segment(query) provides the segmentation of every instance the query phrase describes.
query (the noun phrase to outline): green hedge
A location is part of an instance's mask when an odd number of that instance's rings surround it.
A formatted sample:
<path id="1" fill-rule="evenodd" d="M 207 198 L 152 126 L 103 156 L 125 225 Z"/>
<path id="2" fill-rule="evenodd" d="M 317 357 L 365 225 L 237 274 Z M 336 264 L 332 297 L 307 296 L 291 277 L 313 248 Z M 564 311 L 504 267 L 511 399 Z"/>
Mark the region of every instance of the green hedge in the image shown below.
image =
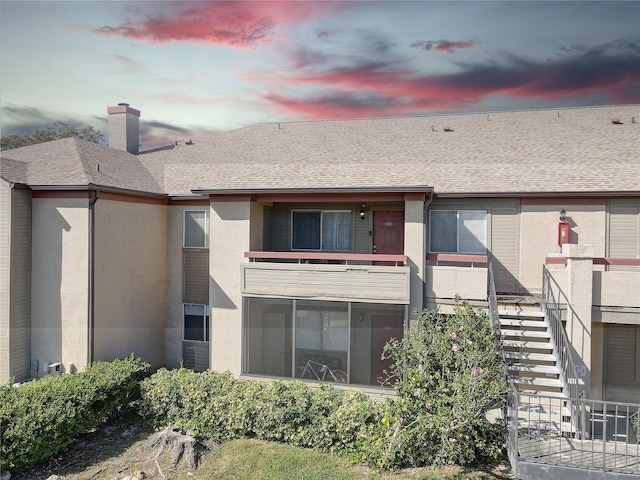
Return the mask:
<path id="1" fill-rule="evenodd" d="M 339 390 L 329 385 L 321 385 L 315 390 L 298 381 L 287 383 L 276 381 L 266 383 L 234 378 L 229 372 L 221 373 L 210 371 L 195 373 L 187 369 L 171 370 L 162 369 L 142 382 L 139 411 L 149 424 L 157 428 L 172 425 L 188 430 L 193 430 L 205 437 L 218 440 L 246 437 L 287 443 L 292 445 L 312 448 L 351 456 L 356 461 L 367 461 L 368 449 L 362 446 L 371 442 L 387 408 L 386 404 L 372 399 L 360 392 Z"/>
<path id="2" fill-rule="evenodd" d="M 78 434 L 94 429 L 107 418 L 137 397 L 140 380 L 149 373 L 149 365 L 133 355 L 126 358 L 107 362 L 97 362 L 79 374 L 56 377 L 45 377 L 37 381 L 25 383 L 16 389 L 8 385 L 0 387 L 0 471 L 9 470 L 20 471 L 58 452 L 70 444 Z"/>

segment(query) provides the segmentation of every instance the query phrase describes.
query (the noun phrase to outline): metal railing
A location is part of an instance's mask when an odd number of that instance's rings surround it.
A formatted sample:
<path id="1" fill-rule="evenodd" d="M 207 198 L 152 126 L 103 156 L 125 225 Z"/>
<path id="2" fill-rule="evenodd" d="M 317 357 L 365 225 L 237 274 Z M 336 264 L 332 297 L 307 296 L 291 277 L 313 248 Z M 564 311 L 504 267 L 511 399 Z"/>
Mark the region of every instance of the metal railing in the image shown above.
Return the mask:
<path id="1" fill-rule="evenodd" d="M 244 252 L 244 257 L 249 259 L 250 262 L 261 261 L 293 261 L 297 263 L 316 262 L 339 262 L 348 265 L 355 262 L 356 264 L 364 262 L 382 262 L 401 266 L 406 264 L 408 259 L 407 255 L 377 254 L 361 254 L 349 253 L 327 252 L 302 252 L 304 251 L 288 252 L 252 251 Z"/>
<path id="2" fill-rule="evenodd" d="M 573 398 L 583 397 L 584 393 L 580 387 L 581 380 L 577 376 L 572 354 L 572 348 L 562 323 L 560 305 L 554 294 L 554 286 L 559 292 L 559 287 L 553 278 L 545 265 L 543 268 L 543 285 L 542 292 L 541 307 L 549 326 L 551 337 L 551 342 L 553 346 L 557 361 L 557 366 L 560 371 L 560 379 L 564 385 L 563 391 L 566 397 Z M 568 304 L 567 308 L 572 308 Z"/>
<path id="3" fill-rule="evenodd" d="M 503 417 L 506 421 L 513 416 L 512 407 L 517 401 L 517 391 L 514 386 L 510 381 L 507 366 L 502 340 L 496 290 L 492 265 L 489 261 L 488 268 L 488 302 L 490 321 L 495 333 L 495 341 L 496 347 L 501 356 L 502 365 L 504 372 L 504 377 L 509 387 L 507 394 L 507 401 L 503 411 Z M 507 451 L 512 470 L 515 474 L 517 470 L 518 451 L 517 440 L 517 432 L 512 432 L 510 426 L 507 421 L 507 434 L 506 441 Z"/>
<path id="4" fill-rule="evenodd" d="M 606 474 L 612 472 L 638 474 L 640 470 L 640 445 L 638 445 L 632 421 L 640 410 L 640 404 L 602 401 L 578 398 L 567 399 L 577 411 L 588 412 L 587 416 L 578 417 L 577 429 L 591 431 L 590 439 L 575 435 L 574 425 L 566 421 L 567 413 L 563 399 L 554 396 L 519 392 L 512 389 L 509 395 L 508 417 L 507 421 L 509 434 L 508 451 L 514 449 L 518 454 L 516 467 L 522 471 L 525 465 L 553 465 L 564 468 L 595 470 Z M 514 474 L 518 477 L 518 470 L 514 469 Z"/>

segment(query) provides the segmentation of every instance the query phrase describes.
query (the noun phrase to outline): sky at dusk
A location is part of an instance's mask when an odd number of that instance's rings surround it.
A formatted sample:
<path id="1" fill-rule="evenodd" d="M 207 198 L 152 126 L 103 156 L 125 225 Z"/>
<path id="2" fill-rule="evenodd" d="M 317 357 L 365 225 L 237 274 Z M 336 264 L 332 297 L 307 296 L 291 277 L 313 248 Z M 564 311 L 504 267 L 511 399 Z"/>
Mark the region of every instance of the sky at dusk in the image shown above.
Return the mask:
<path id="1" fill-rule="evenodd" d="M 328 1 L 130 2 L 108 1 L 60 2 L 0 1 L 0 87 L 2 135 L 23 134 L 56 120 L 92 125 L 107 134 L 107 107 L 124 101 L 141 111 L 142 150 L 189 137 L 194 131 L 231 129 L 262 122 L 379 117 L 640 103 L 640 1 L 582 1 L 560 2 L 501 1 L 443 2 L 411 1 Z"/>

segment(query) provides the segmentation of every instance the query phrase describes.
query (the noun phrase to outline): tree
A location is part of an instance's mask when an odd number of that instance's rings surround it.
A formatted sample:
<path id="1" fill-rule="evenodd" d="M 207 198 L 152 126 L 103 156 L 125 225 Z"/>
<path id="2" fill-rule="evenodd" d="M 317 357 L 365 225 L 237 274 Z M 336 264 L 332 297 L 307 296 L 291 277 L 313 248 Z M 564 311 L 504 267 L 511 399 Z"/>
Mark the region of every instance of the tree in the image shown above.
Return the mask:
<path id="1" fill-rule="evenodd" d="M 95 143 L 99 143 L 104 140 L 104 135 L 99 131 L 90 125 L 81 127 L 76 127 L 61 121 L 56 121 L 34 132 L 33 134 L 20 136 L 16 135 L 4 136 L 0 139 L 0 150 L 6 150 L 36 144 L 59 139 L 73 137 L 83 140 Z"/>
<path id="2" fill-rule="evenodd" d="M 402 340 L 392 339 L 385 348 L 384 357 L 393 360 L 390 375 L 398 394 L 390 415 L 381 422 L 388 424 L 387 437 L 383 443 L 382 466 L 426 465 L 433 464 L 466 464 L 500 459 L 503 447 L 503 427 L 500 423 L 492 424 L 487 420 L 486 412 L 503 404 L 507 390 L 506 375 L 495 341 L 495 334 L 486 313 L 464 304 L 456 304 L 453 315 L 445 315 L 432 310 L 424 310 L 418 317 L 416 323 Z"/>

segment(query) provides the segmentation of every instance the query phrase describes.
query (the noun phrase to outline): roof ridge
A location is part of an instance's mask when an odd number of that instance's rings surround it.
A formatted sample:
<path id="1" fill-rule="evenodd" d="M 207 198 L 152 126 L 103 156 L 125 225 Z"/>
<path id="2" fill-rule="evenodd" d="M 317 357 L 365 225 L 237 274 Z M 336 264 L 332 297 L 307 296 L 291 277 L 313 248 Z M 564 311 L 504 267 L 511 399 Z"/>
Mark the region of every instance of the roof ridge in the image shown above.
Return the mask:
<path id="1" fill-rule="evenodd" d="M 95 179 L 91 170 L 87 157 L 83 148 L 82 147 L 82 143 L 78 138 L 72 137 L 75 143 L 76 148 L 80 155 L 81 162 L 84 172 L 87 176 L 88 184 L 96 184 Z"/>

